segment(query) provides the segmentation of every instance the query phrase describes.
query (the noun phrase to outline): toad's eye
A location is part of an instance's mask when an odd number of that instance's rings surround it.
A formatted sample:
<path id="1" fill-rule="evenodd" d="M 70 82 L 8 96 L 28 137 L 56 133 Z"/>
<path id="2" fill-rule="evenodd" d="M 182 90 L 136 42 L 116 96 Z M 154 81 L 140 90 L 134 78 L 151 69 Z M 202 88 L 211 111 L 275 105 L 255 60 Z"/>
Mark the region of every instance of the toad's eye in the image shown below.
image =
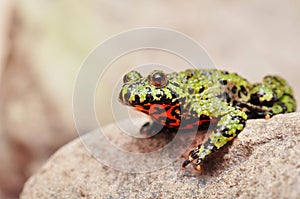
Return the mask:
<path id="1" fill-rule="evenodd" d="M 167 82 L 167 78 L 166 74 L 161 71 L 155 71 L 154 73 L 150 74 L 148 78 L 149 82 L 149 84 L 150 84 L 157 87 L 161 87 L 165 86 Z"/>

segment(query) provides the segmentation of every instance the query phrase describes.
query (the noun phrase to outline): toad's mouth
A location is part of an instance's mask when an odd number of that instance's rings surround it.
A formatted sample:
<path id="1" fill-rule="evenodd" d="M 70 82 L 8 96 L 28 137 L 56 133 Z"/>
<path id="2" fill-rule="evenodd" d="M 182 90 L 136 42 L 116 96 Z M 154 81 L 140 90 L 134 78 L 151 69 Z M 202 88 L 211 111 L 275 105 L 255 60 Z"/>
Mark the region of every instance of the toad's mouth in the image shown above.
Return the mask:
<path id="1" fill-rule="evenodd" d="M 119 101 L 123 104 L 129 106 L 134 106 L 150 104 L 167 104 L 171 105 L 178 104 L 179 101 L 178 98 L 176 94 L 172 94 L 172 98 L 168 98 L 166 94 L 165 94 L 158 96 L 154 96 L 150 94 L 146 94 L 144 98 L 142 100 L 140 96 L 136 94 L 132 94 L 128 93 L 122 94 L 122 90 L 119 95 Z"/>

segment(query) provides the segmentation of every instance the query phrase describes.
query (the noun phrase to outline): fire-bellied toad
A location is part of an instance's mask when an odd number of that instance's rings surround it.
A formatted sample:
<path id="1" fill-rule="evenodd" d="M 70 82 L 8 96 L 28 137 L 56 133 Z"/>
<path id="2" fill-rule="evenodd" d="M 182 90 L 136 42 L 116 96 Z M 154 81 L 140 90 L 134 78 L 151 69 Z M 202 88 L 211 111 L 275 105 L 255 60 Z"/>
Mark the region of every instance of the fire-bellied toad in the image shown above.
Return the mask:
<path id="1" fill-rule="evenodd" d="M 247 119 L 254 118 L 269 118 L 276 114 L 292 112 L 296 110 L 296 104 L 291 87 L 287 84 L 285 80 L 278 76 L 268 76 L 264 77 L 262 82 L 253 84 L 249 83 L 247 80 L 235 73 L 229 73 L 226 71 L 206 69 L 189 69 L 183 72 L 166 74 L 160 70 L 155 70 L 145 77 L 136 71 L 132 71 L 126 74 L 123 79 L 124 84 L 119 95 L 119 99 L 123 104 L 134 107 L 137 110 L 149 115 L 152 121 L 147 123 L 141 128 L 141 132 L 153 131 L 158 126 L 163 126 L 168 129 L 194 129 L 200 127 L 205 123 L 212 121 L 216 123 L 215 128 L 208 139 L 201 145 L 191 151 L 188 157 L 182 165 L 182 169 L 197 158 L 196 167 L 197 171 L 201 169 L 200 164 L 205 157 L 214 151 L 217 150 L 234 138 L 243 130 Z"/>

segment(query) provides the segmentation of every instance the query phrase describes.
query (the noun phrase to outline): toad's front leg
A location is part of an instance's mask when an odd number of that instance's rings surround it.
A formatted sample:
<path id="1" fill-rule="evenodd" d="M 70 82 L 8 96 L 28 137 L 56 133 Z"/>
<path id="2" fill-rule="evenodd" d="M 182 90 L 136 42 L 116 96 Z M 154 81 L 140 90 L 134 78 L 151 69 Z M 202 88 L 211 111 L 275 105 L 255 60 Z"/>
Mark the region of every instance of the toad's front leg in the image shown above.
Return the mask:
<path id="1" fill-rule="evenodd" d="M 243 130 L 247 119 L 247 115 L 242 111 L 233 107 L 228 107 L 228 112 L 220 117 L 220 120 L 218 121 L 216 129 L 212 132 L 209 138 L 205 141 L 203 145 L 199 145 L 198 147 L 191 151 L 190 152 L 188 159 L 186 159 L 182 165 L 181 169 L 185 169 L 186 166 L 194 160 L 197 159 L 195 169 L 200 171 L 201 169 L 201 165 L 200 167 L 201 162 L 206 156 L 219 149 L 227 143 L 237 136 L 237 134 Z"/>

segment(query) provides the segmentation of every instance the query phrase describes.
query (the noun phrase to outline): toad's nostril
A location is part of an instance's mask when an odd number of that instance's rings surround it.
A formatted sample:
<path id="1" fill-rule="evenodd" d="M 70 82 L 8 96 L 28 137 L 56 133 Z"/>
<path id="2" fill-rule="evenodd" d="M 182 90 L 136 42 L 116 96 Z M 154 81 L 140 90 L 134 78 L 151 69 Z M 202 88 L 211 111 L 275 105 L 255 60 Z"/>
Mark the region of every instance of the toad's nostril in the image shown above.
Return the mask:
<path id="1" fill-rule="evenodd" d="M 123 83 L 127 83 L 130 79 L 127 74 L 123 76 Z"/>

